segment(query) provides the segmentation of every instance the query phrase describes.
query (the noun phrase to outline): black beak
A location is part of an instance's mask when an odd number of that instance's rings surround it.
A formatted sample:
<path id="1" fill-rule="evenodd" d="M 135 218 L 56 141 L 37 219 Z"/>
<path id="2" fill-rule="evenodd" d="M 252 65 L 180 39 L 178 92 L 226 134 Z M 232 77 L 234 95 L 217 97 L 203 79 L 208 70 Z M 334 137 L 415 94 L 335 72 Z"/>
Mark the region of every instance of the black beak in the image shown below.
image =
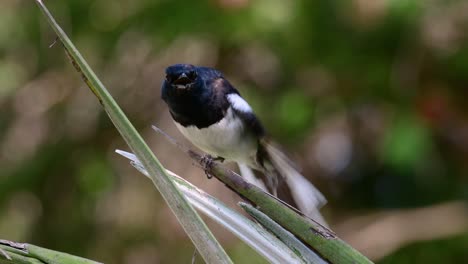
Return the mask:
<path id="1" fill-rule="evenodd" d="M 193 82 L 193 80 L 192 80 L 184 73 L 183 73 L 174 81 L 173 82 L 174 85 L 181 85 L 185 86 Z"/>

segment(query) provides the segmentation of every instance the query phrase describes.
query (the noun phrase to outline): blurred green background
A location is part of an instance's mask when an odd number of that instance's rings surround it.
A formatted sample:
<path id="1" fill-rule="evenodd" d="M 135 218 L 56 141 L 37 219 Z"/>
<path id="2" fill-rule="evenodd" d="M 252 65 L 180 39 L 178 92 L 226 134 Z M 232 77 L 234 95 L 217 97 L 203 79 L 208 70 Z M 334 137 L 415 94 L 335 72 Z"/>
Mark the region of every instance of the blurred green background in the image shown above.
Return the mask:
<path id="1" fill-rule="evenodd" d="M 187 179 L 233 206 L 239 199 L 215 180 L 209 180 L 179 151 L 149 129 L 154 123 L 182 141 L 160 97 L 160 87 L 166 66 L 176 63 L 190 63 L 215 67 L 221 70 L 251 104 L 272 136 L 285 147 L 307 175 L 330 200 L 323 212 L 337 234 L 378 263 L 468 263 L 468 103 L 468 1 L 368 0 L 333 1 L 327 0 L 221 0 L 191 1 L 147 0 L 48 0 L 46 4 L 164 164 Z M 59 44 L 49 48 L 55 37 L 32 0 L 1 0 L 0 5 L 0 238 L 31 243 L 109 263 L 190 263 L 194 248 L 150 182 L 135 171 L 125 160 L 114 153 L 115 148 L 128 149 L 97 102 L 68 61 Z M 263 263 L 261 258 L 222 228 L 207 221 L 236 263 Z"/>

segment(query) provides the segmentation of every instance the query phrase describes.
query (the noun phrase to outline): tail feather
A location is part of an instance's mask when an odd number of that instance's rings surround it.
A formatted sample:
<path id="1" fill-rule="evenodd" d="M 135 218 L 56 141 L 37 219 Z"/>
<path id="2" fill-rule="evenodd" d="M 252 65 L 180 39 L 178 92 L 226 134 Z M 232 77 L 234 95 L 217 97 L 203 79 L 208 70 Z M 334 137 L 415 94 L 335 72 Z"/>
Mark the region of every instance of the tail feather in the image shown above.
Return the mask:
<path id="1" fill-rule="evenodd" d="M 279 150 L 269 143 L 263 142 L 262 144 L 265 150 L 268 155 L 272 165 L 279 175 L 281 175 L 288 185 L 295 202 L 300 210 L 306 215 L 323 224 L 326 224 L 319 210 L 327 202 L 323 194 L 302 175 L 297 171 L 287 157 Z"/>
<path id="2" fill-rule="evenodd" d="M 240 171 L 240 173 L 245 180 L 250 183 L 255 185 L 260 188 L 266 192 L 268 192 L 267 188 L 263 181 L 262 181 L 258 178 L 255 175 L 251 168 L 245 164 L 241 163 L 237 163 Z"/>

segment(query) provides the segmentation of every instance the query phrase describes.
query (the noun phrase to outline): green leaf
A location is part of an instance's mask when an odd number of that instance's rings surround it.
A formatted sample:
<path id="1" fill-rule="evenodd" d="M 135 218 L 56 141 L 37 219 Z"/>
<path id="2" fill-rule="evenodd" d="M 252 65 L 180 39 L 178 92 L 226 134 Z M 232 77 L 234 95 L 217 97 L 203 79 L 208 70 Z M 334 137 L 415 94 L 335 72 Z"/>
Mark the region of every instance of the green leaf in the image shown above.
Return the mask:
<path id="1" fill-rule="evenodd" d="M 32 264 L 101 264 L 95 261 L 79 257 L 65 253 L 44 248 L 29 244 L 23 243 L 18 243 L 10 241 L 4 240 L 0 240 L 0 263 Z"/>
<path id="2" fill-rule="evenodd" d="M 292 234 L 275 222 L 265 214 L 260 211 L 252 206 L 243 202 L 239 202 L 239 205 L 250 215 L 255 218 L 258 222 L 282 241 L 292 250 L 307 263 L 326 264 L 326 261 L 319 256 L 314 252 L 306 246 Z"/>
<path id="3" fill-rule="evenodd" d="M 73 64 L 91 90 L 95 95 L 126 142 L 147 170 L 151 179 L 172 211 L 175 215 L 203 258 L 208 263 L 232 263 L 229 257 L 197 213 L 185 198 L 170 179 L 164 168 L 146 144 L 104 86 L 92 70 L 74 45 L 57 23 L 51 14 L 41 0 L 36 0 L 39 7 L 58 36 Z"/>
<path id="4" fill-rule="evenodd" d="M 208 194 L 172 172 L 168 171 L 171 177 L 189 201 L 200 211 L 234 234 L 266 259 L 272 263 L 305 263 L 301 255 L 297 254 L 297 250 L 291 250 L 289 246 L 263 228 L 234 210 L 228 207 L 223 203 L 214 197 Z M 120 150 L 116 150 L 117 153 L 131 160 L 131 164 L 139 171 L 143 174 L 148 177 L 148 173 L 134 154 Z"/>

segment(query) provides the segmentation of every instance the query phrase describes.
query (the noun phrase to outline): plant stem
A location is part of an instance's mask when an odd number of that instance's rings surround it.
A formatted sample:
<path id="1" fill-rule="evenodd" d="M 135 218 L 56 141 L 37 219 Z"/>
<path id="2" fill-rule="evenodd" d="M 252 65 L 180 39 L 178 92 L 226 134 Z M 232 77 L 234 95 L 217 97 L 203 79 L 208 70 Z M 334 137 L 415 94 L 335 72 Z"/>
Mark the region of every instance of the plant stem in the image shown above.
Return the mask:
<path id="1" fill-rule="evenodd" d="M 126 142 L 142 163 L 147 170 L 152 181 L 172 211 L 175 215 L 203 258 L 208 263 L 232 263 L 229 257 L 210 231 L 206 225 L 190 204 L 183 196 L 169 177 L 163 167 L 133 126 L 101 82 L 86 62 L 82 56 L 52 16 L 41 0 L 36 0 L 38 5 L 64 46 L 74 66 L 81 75 L 88 86 L 95 95 Z"/>

